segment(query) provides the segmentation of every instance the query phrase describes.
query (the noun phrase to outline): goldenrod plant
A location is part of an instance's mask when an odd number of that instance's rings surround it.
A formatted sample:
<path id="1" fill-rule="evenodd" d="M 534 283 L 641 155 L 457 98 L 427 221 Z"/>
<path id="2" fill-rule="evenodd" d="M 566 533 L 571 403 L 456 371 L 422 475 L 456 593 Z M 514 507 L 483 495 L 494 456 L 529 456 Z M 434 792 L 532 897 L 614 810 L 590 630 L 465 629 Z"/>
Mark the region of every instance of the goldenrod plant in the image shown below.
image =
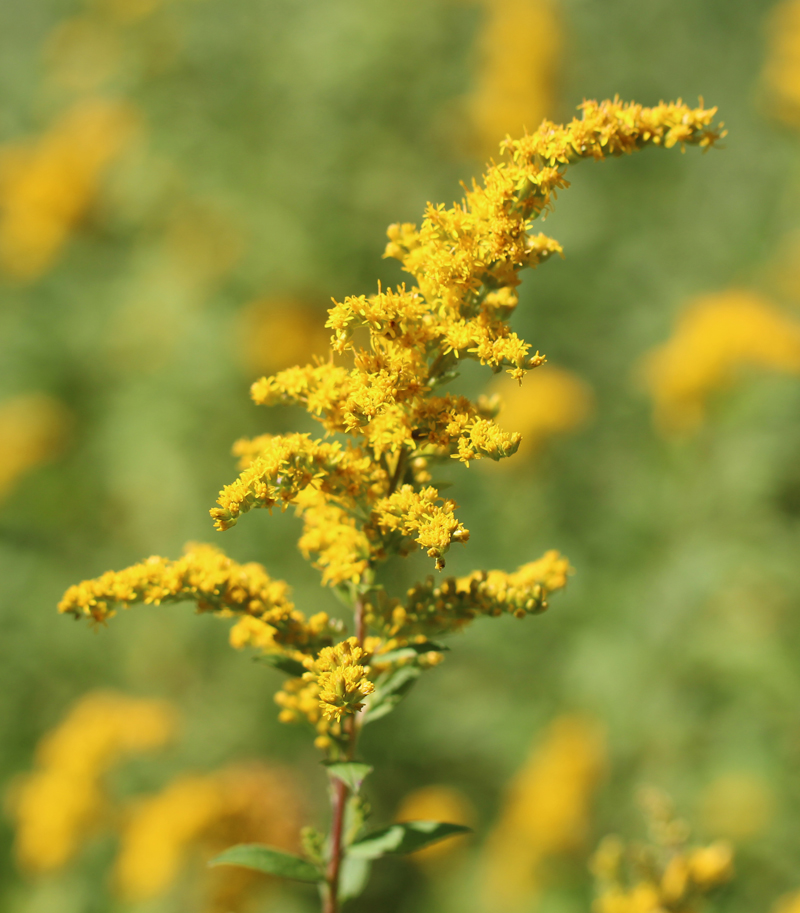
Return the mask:
<path id="1" fill-rule="evenodd" d="M 519 618 L 545 611 L 551 594 L 567 585 L 569 560 L 553 550 L 513 571 L 477 571 L 460 578 L 431 575 L 399 596 L 386 591 L 382 567 L 421 548 L 440 573 L 452 544 L 466 544 L 470 533 L 456 515 L 456 502 L 441 496 L 435 473 L 444 464 L 507 459 L 517 451 L 522 435 L 501 430 L 494 420 L 496 404 L 443 390 L 467 358 L 521 381 L 546 361 L 509 327 L 522 271 L 562 252 L 557 240 L 532 232 L 534 221 L 552 208 L 557 192 L 569 186 L 564 172 L 576 161 L 628 154 L 648 146 L 712 146 L 723 134 L 714 123 L 716 109 L 691 108 L 680 102 L 648 108 L 615 100 L 581 104 L 581 116 L 563 127 L 545 120 L 536 132 L 501 143 L 501 156 L 454 206 L 428 205 L 421 227 L 406 223 L 389 226 L 385 257 L 398 259 L 415 282 L 333 303 L 326 326 L 332 333 L 329 357 L 257 380 L 251 390 L 256 404 L 299 404 L 323 426 L 323 438 L 304 433 L 262 436 L 234 444 L 242 474 L 223 489 L 211 514 L 218 531 L 228 530 L 252 509 L 294 508 L 304 521 L 299 548 L 353 612 L 348 625 L 321 612 L 307 617 L 294 606 L 287 583 L 273 579 L 259 563 L 240 565 L 211 545 L 190 545 L 180 560 L 153 559 L 69 588 L 59 611 L 103 622 L 130 604 L 194 601 L 200 610 L 238 618 L 231 635 L 234 646 L 252 645 L 289 678 L 277 696 L 282 721 L 310 723 L 331 779 L 332 812 L 329 836 L 306 832 L 305 859 L 255 844 L 235 847 L 215 859 L 216 864 L 241 865 L 319 885 L 324 913 L 337 913 L 342 902 L 361 892 L 373 861 L 388 854 L 407 853 L 465 830 L 465 826 L 436 821 L 402 822 L 368 832 L 359 792 L 371 768 L 358 757 L 358 738 L 363 726 L 392 711 L 423 671 L 441 662 L 446 647 L 438 641 L 479 617 L 509 613 Z"/>

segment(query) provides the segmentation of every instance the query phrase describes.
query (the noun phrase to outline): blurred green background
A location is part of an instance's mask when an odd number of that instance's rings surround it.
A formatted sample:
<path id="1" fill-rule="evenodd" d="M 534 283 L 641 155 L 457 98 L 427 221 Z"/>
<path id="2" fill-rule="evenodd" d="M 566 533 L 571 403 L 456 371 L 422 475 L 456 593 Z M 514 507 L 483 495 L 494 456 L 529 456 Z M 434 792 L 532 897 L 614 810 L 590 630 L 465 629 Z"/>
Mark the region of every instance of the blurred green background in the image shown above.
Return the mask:
<path id="1" fill-rule="evenodd" d="M 654 152 L 574 169 L 544 230 L 564 244 L 566 256 L 525 277 L 513 326 L 557 367 L 579 377 L 592 416 L 509 464 L 453 472 L 455 498 L 473 538 L 447 562 L 455 574 L 486 566 L 511 569 L 553 547 L 567 554 L 578 573 L 543 618 L 479 622 L 452 643 L 453 650 L 395 713 L 366 731 L 362 753 L 377 767 L 368 791 L 377 822 L 390 818 L 410 791 L 436 783 L 454 787 L 476 822 L 477 837 L 440 861 L 384 860 L 352 911 L 485 911 L 483 883 L 511 781 L 559 719 L 591 721 L 596 762 L 577 835 L 548 850 L 531 838 L 530 865 L 538 874 L 502 909 L 566 913 L 588 910 L 593 892 L 586 859 L 604 833 L 641 834 L 636 789 L 647 783 L 668 791 L 701 840 L 728 836 L 737 846 L 737 877 L 717 904 L 730 912 L 766 909 L 800 885 L 800 671 L 800 561 L 800 384 L 797 371 L 749 370 L 713 398 L 702 426 L 677 437 L 659 433 L 637 367 L 645 353 L 669 339 L 687 299 L 738 287 L 763 295 L 792 328 L 799 321 L 800 136 L 792 122 L 792 92 L 768 66 L 791 29 L 769 32 L 772 10 L 761 0 L 606 1 L 268 0 L 11 0 L 0 5 L 0 294 L 0 650 L 0 779 L 10 786 L 34 766 L 35 745 L 83 694 L 99 688 L 174 702 L 182 723 L 172 746 L 121 764 L 110 787 L 119 800 L 155 792 L 181 772 L 208 772 L 256 757 L 292 769 L 314 821 L 325 824 L 325 782 L 305 731 L 277 724 L 272 695 L 281 677 L 226 645 L 226 623 L 185 608 L 136 608 L 96 633 L 55 613 L 68 585 L 155 554 L 177 557 L 187 540 L 218 542 L 237 560 L 258 560 L 293 586 L 297 604 L 308 613 L 337 606 L 295 549 L 298 520 L 260 511 L 223 536 L 212 531 L 207 509 L 236 472 L 229 445 L 240 436 L 307 426 L 297 413 L 253 407 L 247 387 L 259 374 L 281 367 L 298 338 L 315 347 L 328 300 L 403 281 L 397 262 L 381 260 L 388 223 L 419 220 L 426 200 L 450 203 L 510 130 L 569 117 L 583 98 L 674 99 L 718 105 L 729 134 L 720 151 Z M 0 909 L 14 913 L 174 913 L 205 908 L 184 880 L 150 901 L 126 902 L 108 886 L 115 828 L 101 830 L 63 870 L 35 875 L 14 865 L 13 800 L 0 828 Z M 315 909 L 314 892 L 270 887 L 241 909 L 290 913 Z M 403 583 L 428 572 L 425 562 L 411 560 Z M 475 369 L 464 376 L 471 391 L 492 377 Z"/>

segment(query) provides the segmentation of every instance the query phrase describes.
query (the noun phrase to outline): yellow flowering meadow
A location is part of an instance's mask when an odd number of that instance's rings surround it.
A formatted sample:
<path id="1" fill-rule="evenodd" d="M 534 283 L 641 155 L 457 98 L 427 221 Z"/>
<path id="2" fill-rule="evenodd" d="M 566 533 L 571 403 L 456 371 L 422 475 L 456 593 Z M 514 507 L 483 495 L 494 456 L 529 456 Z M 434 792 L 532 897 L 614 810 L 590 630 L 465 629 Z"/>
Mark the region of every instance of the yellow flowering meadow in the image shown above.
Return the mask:
<path id="1" fill-rule="evenodd" d="M 321 425 L 321 433 L 267 434 L 235 444 L 241 474 L 223 489 L 211 514 L 216 530 L 228 531 L 253 509 L 294 509 L 304 522 L 299 547 L 353 611 L 350 628 L 320 612 L 307 619 L 290 601 L 288 587 L 257 564 L 240 565 L 210 546 L 192 545 L 178 561 L 158 557 L 71 587 L 59 606 L 61 612 L 103 621 L 129 604 L 194 601 L 200 610 L 238 619 L 231 638 L 236 646 L 253 645 L 264 651 L 264 659 L 290 676 L 277 697 L 281 720 L 310 723 L 333 780 L 331 837 L 307 842 L 305 860 L 265 848 L 235 847 L 218 860 L 319 883 L 325 912 L 334 913 L 355 888 L 353 865 L 366 877 L 371 861 L 388 852 L 409 852 L 465 829 L 451 822 L 399 822 L 371 834 L 347 823 L 365 814 L 357 792 L 369 768 L 355 759 L 361 727 L 393 710 L 423 670 L 437 666 L 446 648 L 433 639 L 455 632 L 480 616 L 513 615 L 519 619 L 546 610 L 551 594 L 565 587 L 570 570 L 568 560 L 553 550 L 513 571 L 478 571 L 459 577 L 431 576 L 398 595 L 386 591 L 382 569 L 387 560 L 422 551 L 434 573 L 443 571 L 449 549 L 470 539 L 457 505 L 434 481 L 437 467 L 507 459 L 517 452 L 523 436 L 496 423 L 492 405 L 446 388 L 468 359 L 520 383 L 546 359 L 508 325 L 518 303 L 519 273 L 561 253 L 560 243 L 534 230 L 534 221 L 553 208 L 557 192 L 569 186 L 565 173 L 577 161 L 629 154 L 648 146 L 709 148 L 724 134 L 714 121 L 716 110 L 674 102 L 649 108 L 616 100 L 582 103 L 579 116 L 564 126 L 545 121 L 535 132 L 501 143 L 501 159 L 451 207 L 429 203 L 421 223 L 390 225 L 385 256 L 397 260 L 412 282 L 333 302 L 326 325 L 331 334 L 329 355 L 257 380 L 250 391 L 256 405 L 299 405 Z"/>

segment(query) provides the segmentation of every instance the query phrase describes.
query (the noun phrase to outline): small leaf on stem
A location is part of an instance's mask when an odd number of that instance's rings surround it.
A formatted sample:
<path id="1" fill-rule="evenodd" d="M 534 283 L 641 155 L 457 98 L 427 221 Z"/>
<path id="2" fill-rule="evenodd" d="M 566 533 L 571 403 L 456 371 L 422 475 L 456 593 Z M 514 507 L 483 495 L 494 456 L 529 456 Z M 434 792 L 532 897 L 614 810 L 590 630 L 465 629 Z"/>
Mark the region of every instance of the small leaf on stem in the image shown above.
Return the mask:
<path id="1" fill-rule="evenodd" d="M 318 883 L 324 880 L 323 875 L 315 866 L 300 857 L 261 844 L 241 844 L 229 848 L 209 862 L 209 866 L 232 865 L 255 870 L 263 873 L 303 882 Z"/>
<path id="2" fill-rule="evenodd" d="M 364 763 L 350 761 L 344 762 L 335 762 L 323 762 L 330 776 L 345 783 L 353 793 L 358 793 L 364 780 L 374 770 L 371 766 Z"/>

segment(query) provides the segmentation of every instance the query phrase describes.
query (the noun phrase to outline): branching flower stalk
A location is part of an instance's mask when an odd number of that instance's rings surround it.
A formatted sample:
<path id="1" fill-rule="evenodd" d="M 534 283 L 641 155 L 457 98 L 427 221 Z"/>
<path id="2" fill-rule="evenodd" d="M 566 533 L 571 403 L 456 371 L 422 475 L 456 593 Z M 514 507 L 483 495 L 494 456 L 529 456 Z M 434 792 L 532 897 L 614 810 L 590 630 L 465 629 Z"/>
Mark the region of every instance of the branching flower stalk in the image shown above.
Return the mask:
<path id="1" fill-rule="evenodd" d="M 690 108 L 680 102 L 648 108 L 615 100 L 581 104 L 581 116 L 564 127 L 545 120 L 535 133 L 501 143 L 501 157 L 455 206 L 429 205 L 421 225 L 392 224 L 385 256 L 398 259 L 415 283 L 333 302 L 326 325 L 332 333 L 330 359 L 284 370 L 254 383 L 251 396 L 258 405 L 299 404 L 323 426 L 322 438 L 305 434 L 265 435 L 233 445 L 242 472 L 223 489 L 211 514 L 218 531 L 228 530 L 254 508 L 294 508 L 304 521 L 299 548 L 354 611 L 349 635 L 342 622 L 321 612 L 307 619 L 291 602 L 288 584 L 271 578 L 259 563 L 240 565 L 210 545 L 189 545 L 184 556 L 174 561 L 158 558 L 69 588 L 59 611 L 103 622 L 129 604 L 194 601 L 200 610 L 238 619 L 230 634 L 233 646 L 258 648 L 268 662 L 289 676 L 277 697 L 281 721 L 310 723 L 331 778 L 332 826 L 327 841 L 314 831 L 306 834 L 306 860 L 265 847 L 234 847 L 217 859 L 320 885 L 325 913 L 334 913 L 363 887 L 372 861 L 389 853 L 409 852 L 465 829 L 442 822 L 405 822 L 365 834 L 359 789 L 370 768 L 355 759 L 360 728 L 392 710 L 423 671 L 443 660 L 439 638 L 454 633 L 478 617 L 510 613 L 519 618 L 545 611 L 551 594 L 565 586 L 570 567 L 555 550 L 513 571 L 477 571 L 462 578 L 429 576 L 399 598 L 385 591 L 380 571 L 387 560 L 422 549 L 441 573 L 452 543 L 466 544 L 470 534 L 456 515 L 456 502 L 442 497 L 433 479 L 437 465 L 509 458 L 517 451 L 522 436 L 504 431 L 495 423 L 496 403 L 441 391 L 468 358 L 522 382 L 527 372 L 544 364 L 545 358 L 509 328 L 522 271 L 563 252 L 557 241 L 532 231 L 535 220 L 552 208 L 557 191 L 569 186 L 564 173 L 575 161 L 628 154 L 647 146 L 712 146 L 724 133 L 713 123 L 716 109 Z"/>

